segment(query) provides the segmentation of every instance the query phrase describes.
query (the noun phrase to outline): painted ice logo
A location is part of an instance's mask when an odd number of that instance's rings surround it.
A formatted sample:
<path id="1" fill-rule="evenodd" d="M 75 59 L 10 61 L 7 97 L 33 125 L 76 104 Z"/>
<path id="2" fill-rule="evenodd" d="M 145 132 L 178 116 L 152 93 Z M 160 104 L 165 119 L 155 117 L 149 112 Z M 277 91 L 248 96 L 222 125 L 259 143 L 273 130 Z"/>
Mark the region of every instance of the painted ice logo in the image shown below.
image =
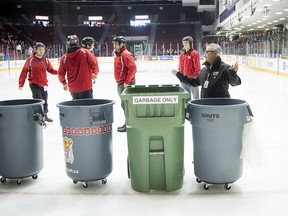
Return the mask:
<path id="1" fill-rule="evenodd" d="M 178 104 L 178 96 L 134 96 L 133 99 L 133 104 Z"/>
<path id="2" fill-rule="evenodd" d="M 64 148 L 65 162 L 68 163 L 72 164 L 74 161 L 74 156 L 72 147 L 73 143 L 73 140 L 70 138 L 64 137 L 63 140 Z"/>

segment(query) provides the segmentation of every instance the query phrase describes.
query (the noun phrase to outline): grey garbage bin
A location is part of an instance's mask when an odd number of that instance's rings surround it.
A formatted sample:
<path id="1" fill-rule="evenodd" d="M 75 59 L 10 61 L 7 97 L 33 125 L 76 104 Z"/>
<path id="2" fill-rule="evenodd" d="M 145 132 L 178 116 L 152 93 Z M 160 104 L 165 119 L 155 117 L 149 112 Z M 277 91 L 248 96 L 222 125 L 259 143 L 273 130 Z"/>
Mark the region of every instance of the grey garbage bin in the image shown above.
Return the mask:
<path id="1" fill-rule="evenodd" d="M 34 179 L 38 178 L 38 173 L 42 170 L 43 166 L 43 125 L 45 125 L 43 109 L 44 100 L 36 99 L 20 99 L 18 100 L 12 100 L 0 101 L 0 170 L 1 182 L 5 183 L 7 179 L 17 179 L 17 184 L 21 184 L 23 178 L 30 177 L 30 176 Z"/>
<path id="2" fill-rule="evenodd" d="M 64 148 L 64 154 L 66 166 L 66 175 L 71 178 L 76 185 L 78 181 L 82 183 L 85 188 L 88 187 L 88 181 L 93 181 L 102 180 L 102 184 L 106 184 L 107 180 L 106 178 L 112 171 L 112 134 L 113 112 L 113 107 L 114 101 L 103 99 L 82 99 L 78 100 L 75 100 L 58 103 L 60 119 L 60 123 L 62 127 L 62 131 Z"/>
<path id="3" fill-rule="evenodd" d="M 242 176 L 243 168 L 243 161 L 240 157 L 242 148 L 242 137 L 244 124 L 252 121 L 252 117 L 253 115 L 247 102 L 243 100 L 224 98 L 215 98 L 211 99 L 202 99 L 190 101 L 188 104 L 186 113 L 190 116 L 188 118 L 192 125 L 193 144 L 194 166 L 194 173 L 197 178 L 197 183 L 204 182 L 204 189 L 208 190 L 212 184 L 224 184 L 224 186 L 228 191 L 231 187 L 231 184 L 237 180 Z"/>

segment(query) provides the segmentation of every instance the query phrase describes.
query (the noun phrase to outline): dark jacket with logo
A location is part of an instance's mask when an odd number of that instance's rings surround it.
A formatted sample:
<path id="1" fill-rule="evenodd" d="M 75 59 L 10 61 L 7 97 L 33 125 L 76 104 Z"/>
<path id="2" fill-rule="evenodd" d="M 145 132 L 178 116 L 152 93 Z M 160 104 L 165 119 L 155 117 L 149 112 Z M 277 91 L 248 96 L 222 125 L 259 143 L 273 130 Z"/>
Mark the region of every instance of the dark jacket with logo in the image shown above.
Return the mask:
<path id="1" fill-rule="evenodd" d="M 231 66 L 221 61 L 221 57 L 217 57 L 216 62 L 212 66 L 212 68 L 208 62 L 203 63 L 205 66 L 195 78 L 190 78 L 186 76 L 179 72 L 176 75 L 179 80 L 184 83 L 189 84 L 195 87 L 198 86 L 202 86 L 201 91 L 201 98 L 206 98 L 221 97 L 230 98 L 229 90 L 229 84 L 232 86 L 236 86 L 241 84 L 241 80 L 235 71 L 229 69 Z M 208 86 L 205 85 L 205 82 L 208 81 Z"/>

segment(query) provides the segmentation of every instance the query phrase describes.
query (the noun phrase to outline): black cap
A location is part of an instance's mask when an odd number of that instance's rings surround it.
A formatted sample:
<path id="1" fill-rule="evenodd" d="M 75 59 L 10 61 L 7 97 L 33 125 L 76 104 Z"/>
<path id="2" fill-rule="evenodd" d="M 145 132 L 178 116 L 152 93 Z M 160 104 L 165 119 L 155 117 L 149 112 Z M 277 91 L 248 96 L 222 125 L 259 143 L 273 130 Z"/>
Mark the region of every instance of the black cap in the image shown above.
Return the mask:
<path id="1" fill-rule="evenodd" d="M 114 41 L 115 41 L 119 43 L 119 44 L 123 43 L 124 45 L 126 43 L 126 39 L 122 36 L 116 36 L 111 40 Z"/>
<path id="2" fill-rule="evenodd" d="M 83 38 L 81 43 L 83 47 L 86 47 L 88 44 L 90 46 L 95 43 L 95 40 L 91 37 L 87 37 Z"/>
<path id="3" fill-rule="evenodd" d="M 35 50 L 36 49 L 39 47 L 44 47 L 45 49 L 45 47 L 44 43 L 40 42 L 36 42 L 34 46 Z"/>
<path id="4" fill-rule="evenodd" d="M 72 35 L 68 36 L 66 42 L 68 43 L 66 44 L 70 46 L 73 45 L 79 45 L 79 38 L 75 35 Z"/>
<path id="5" fill-rule="evenodd" d="M 193 49 L 193 38 L 190 36 L 186 36 L 184 37 L 183 37 L 182 41 L 189 41 L 190 47 L 190 49 Z"/>

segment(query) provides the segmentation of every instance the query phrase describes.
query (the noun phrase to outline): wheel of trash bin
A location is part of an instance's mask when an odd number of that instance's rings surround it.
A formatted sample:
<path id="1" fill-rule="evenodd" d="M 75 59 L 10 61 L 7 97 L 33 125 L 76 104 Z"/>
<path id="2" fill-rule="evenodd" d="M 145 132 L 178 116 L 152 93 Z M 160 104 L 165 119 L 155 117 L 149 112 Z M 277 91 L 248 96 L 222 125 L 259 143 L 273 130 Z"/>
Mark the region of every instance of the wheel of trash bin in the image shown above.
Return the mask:
<path id="1" fill-rule="evenodd" d="M 106 184 L 107 183 L 107 179 L 106 178 L 102 180 L 102 184 Z"/>
<path id="2" fill-rule="evenodd" d="M 204 189 L 207 190 L 209 189 L 211 185 L 207 183 L 204 184 Z"/>
<path id="3" fill-rule="evenodd" d="M 202 183 L 202 180 L 198 178 L 196 178 L 196 182 L 198 183 Z"/>
<path id="4" fill-rule="evenodd" d="M 82 184 L 84 188 L 88 188 L 88 183 L 86 182 L 82 182 Z"/>
<path id="5" fill-rule="evenodd" d="M 32 175 L 32 179 L 34 179 L 34 180 L 38 178 L 38 177 L 37 173 L 36 175 Z"/>
<path id="6" fill-rule="evenodd" d="M 226 190 L 230 190 L 231 188 L 231 184 L 227 183 L 224 185 L 224 187 Z"/>
<path id="7" fill-rule="evenodd" d="M 17 179 L 17 183 L 18 185 L 22 184 L 22 179 Z"/>
<path id="8" fill-rule="evenodd" d="M 79 182 L 77 180 L 73 180 L 73 183 L 76 184 Z"/>
<path id="9" fill-rule="evenodd" d="M 5 183 L 6 182 L 6 178 L 1 177 L 1 183 Z"/>

